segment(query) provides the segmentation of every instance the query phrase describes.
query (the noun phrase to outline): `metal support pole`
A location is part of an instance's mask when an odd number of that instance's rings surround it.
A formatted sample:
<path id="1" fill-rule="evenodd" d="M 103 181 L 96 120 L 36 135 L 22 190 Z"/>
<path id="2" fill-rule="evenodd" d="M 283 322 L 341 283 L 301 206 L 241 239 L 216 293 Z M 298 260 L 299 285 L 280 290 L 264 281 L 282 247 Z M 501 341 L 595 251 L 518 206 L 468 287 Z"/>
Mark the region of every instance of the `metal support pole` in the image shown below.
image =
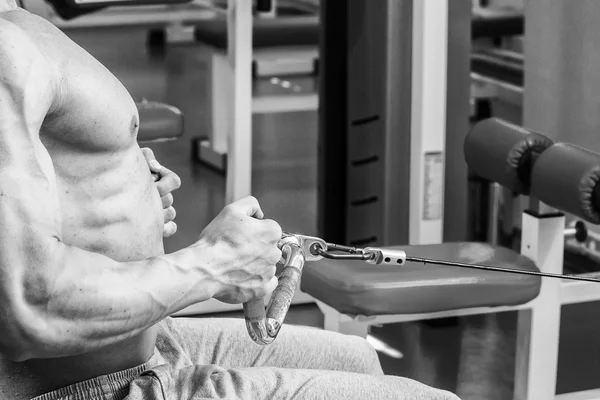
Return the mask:
<path id="1" fill-rule="evenodd" d="M 421 0 L 413 2 L 412 90 L 411 140 L 410 213 L 410 244 L 442 243 L 443 238 L 444 168 L 446 125 L 447 50 L 448 20 L 448 0 Z"/>
<path id="2" fill-rule="evenodd" d="M 557 371 L 562 291 L 561 285 L 562 281 L 558 279 L 542 279 L 540 293 L 534 301 L 531 309 L 519 311 L 518 321 L 514 400 L 520 400 L 551 399 L 555 398 Z M 558 214 L 551 216 L 531 214 L 527 212 L 523 214 L 521 253 L 535 262 L 542 272 L 551 273 L 562 273 L 564 250 L 564 233 L 565 219 L 564 215 Z"/>
<path id="3" fill-rule="evenodd" d="M 231 129 L 229 133 L 227 148 L 227 179 L 225 200 L 227 204 L 251 194 L 252 162 L 252 76 L 251 72 L 252 56 L 252 0 L 228 0 L 227 19 L 228 45 L 228 60 L 233 72 L 232 97 Z"/>

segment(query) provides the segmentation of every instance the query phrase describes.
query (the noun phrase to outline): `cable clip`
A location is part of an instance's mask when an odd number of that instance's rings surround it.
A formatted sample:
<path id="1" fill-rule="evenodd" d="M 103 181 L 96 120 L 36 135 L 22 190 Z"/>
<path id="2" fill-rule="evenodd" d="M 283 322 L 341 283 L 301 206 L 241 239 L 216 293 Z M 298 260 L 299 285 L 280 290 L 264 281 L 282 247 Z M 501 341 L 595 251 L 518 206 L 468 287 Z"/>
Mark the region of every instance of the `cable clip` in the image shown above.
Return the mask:
<path id="1" fill-rule="evenodd" d="M 313 243 L 309 250 L 311 254 L 325 258 L 335 260 L 351 260 L 368 261 L 374 258 L 374 254 L 363 249 L 330 243 L 327 243 L 327 247 L 324 249 L 320 243 Z"/>
<path id="2" fill-rule="evenodd" d="M 373 247 L 359 248 L 331 243 L 329 243 L 320 238 L 297 234 L 284 232 L 282 236 L 282 241 L 294 239 L 298 241 L 303 249 L 306 262 L 311 262 L 318 261 L 324 258 L 334 260 L 342 261 L 346 260 L 355 261 L 360 261 L 372 264 L 385 264 L 398 266 L 402 266 L 406 261 L 406 253 L 398 249 L 384 249 Z"/>

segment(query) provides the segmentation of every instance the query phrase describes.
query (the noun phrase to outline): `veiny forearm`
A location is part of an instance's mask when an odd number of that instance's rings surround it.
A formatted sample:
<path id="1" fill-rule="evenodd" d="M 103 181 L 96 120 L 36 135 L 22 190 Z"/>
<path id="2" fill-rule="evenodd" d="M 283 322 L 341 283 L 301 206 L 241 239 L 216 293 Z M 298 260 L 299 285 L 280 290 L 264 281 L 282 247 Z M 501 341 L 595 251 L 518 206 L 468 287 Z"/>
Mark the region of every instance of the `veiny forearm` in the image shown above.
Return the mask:
<path id="1" fill-rule="evenodd" d="M 148 328 L 169 315 L 195 303 L 210 299 L 214 294 L 215 285 L 208 274 L 196 265 L 192 267 L 194 260 L 188 248 L 172 254 L 136 262 L 120 263 L 100 255 L 56 242 L 51 268 L 37 269 L 44 272 L 27 275 L 24 281 L 24 300 L 20 308 L 19 321 L 28 320 L 25 331 L 28 342 L 26 346 L 30 353 L 25 358 L 43 358 L 78 354 L 100 348 L 123 340 Z"/>

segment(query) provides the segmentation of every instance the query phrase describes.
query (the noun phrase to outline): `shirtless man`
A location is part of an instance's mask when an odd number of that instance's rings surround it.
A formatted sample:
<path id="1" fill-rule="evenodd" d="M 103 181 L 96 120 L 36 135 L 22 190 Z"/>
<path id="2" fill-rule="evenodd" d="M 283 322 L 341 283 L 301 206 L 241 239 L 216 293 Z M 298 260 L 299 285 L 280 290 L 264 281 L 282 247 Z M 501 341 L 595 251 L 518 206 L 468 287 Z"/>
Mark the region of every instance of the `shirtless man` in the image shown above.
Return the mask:
<path id="1" fill-rule="evenodd" d="M 47 21 L 18 8 L 13 0 L 0 0 L 0 218 L 3 228 L 0 237 L 0 399 L 15 400 L 35 398 L 39 400 L 119 399 L 266 398 L 456 399 L 453 395 L 404 378 L 383 376 L 375 351 L 363 339 L 309 328 L 284 326 L 276 343 L 264 347 L 255 345 L 248 337 L 242 320 L 188 319 L 168 317 L 176 311 L 211 298 L 238 304 L 266 294 L 276 286 L 275 265 L 281 254 L 277 246 L 282 230 L 275 221 L 265 220 L 257 200 L 249 197 L 229 205 L 202 231 L 196 244 L 165 256 L 161 238 L 174 232 L 171 190 L 180 186 L 174 173 L 148 166 L 153 154 L 141 150 L 136 141 L 138 118 L 135 103 L 120 82 L 107 69 Z M 161 179 L 155 183 L 150 170 L 158 171 Z"/>

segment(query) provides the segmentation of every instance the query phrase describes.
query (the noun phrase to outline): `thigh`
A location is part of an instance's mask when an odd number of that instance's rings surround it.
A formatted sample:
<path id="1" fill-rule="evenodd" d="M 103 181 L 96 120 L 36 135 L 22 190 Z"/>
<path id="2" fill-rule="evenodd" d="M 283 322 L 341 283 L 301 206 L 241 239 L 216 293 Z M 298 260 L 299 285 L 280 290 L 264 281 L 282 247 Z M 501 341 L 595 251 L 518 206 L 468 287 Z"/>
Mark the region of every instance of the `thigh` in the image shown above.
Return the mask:
<path id="1" fill-rule="evenodd" d="M 264 367 L 260 368 L 237 368 L 227 369 L 215 366 L 192 366 L 177 370 L 160 367 L 145 373 L 141 378 L 145 384 L 139 385 L 134 381 L 129 395 L 137 394 L 140 399 L 161 399 L 169 399 L 188 400 L 225 398 L 230 399 L 248 399 L 255 400 L 264 399 L 299 400 L 310 399 L 345 400 L 349 399 L 374 400 L 459 400 L 456 396 L 448 392 L 435 389 L 413 380 L 394 376 L 376 376 L 339 371 L 303 370 L 294 370 Z M 154 379 L 154 390 L 147 380 L 149 375 Z M 143 397 L 145 390 L 149 390 L 149 397 Z M 138 400 L 135 396 L 130 400 Z M 160 392 L 155 387 L 161 387 Z"/>
<path id="2" fill-rule="evenodd" d="M 189 356 L 192 363 L 205 365 L 212 364 L 226 368 L 269 367 L 332 370 L 383 375 L 377 354 L 371 345 L 361 337 L 341 334 L 310 327 L 284 325 L 277 338 L 272 344 L 264 346 L 255 344 L 249 337 L 244 320 L 240 319 L 195 318 L 174 318 L 169 323 L 172 334 Z"/>

